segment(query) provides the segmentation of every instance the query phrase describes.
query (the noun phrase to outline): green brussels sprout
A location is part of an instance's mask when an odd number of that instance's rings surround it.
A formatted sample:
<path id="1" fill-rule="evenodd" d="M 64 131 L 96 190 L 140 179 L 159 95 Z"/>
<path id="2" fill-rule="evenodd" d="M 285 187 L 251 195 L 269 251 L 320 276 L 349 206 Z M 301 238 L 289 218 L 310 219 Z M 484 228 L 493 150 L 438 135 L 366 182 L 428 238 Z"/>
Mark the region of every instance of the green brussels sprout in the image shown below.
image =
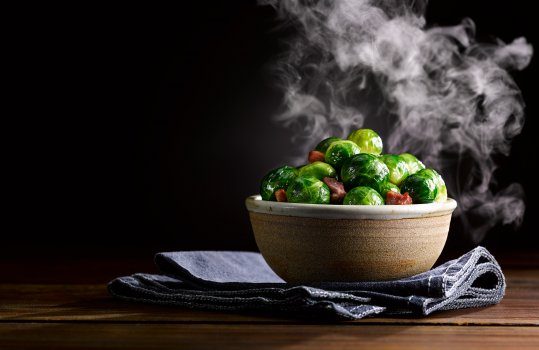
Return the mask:
<path id="1" fill-rule="evenodd" d="M 379 193 L 381 194 L 383 198 L 386 198 L 386 195 L 388 191 L 392 191 L 400 194 L 401 193 L 399 188 L 394 184 L 388 181 L 380 185 L 380 189 Z"/>
<path id="2" fill-rule="evenodd" d="M 438 174 L 433 169 L 425 168 L 412 175 L 408 176 L 403 182 L 401 188 L 402 193 L 408 192 L 412 199 L 414 204 L 423 203 L 430 203 L 434 202 L 438 194 L 438 183 L 439 185 Z"/>
<path id="3" fill-rule="evenodd" d="M 330 204 L 330 189 L 325 183 L 312 176 L 297 176 L 290 184 L 286 192 L 288 202 L 295 203 L 325 204 Z"/>
<path id="4" fill-rule="evenodd" d="M 407 163 L 409 174 L 410 175 L 414 174 L 420 170 L 425 169 L 425 165 L 413 155 L 409 153 L 403 153 L 398 156 Z"/>
<path id="5" fill-rule="evenodd" d="M 319 151 L 323 153 L 326 153 L 327 150 L 332 143 L 336 141 L 342 141 L 342 139 L 337 137 L 328 137 L 320 142 L 315 148 L 316 151 Z"/>
<path id="6" fill-rule="evenodd" d="M 389 175 L 389 169 L 377 156 L 367 153 L 360 153 L 346 160 L 341 169 L 341 180 L 347 188 L 351 188 L 359 186 L 368 186 L 380 192 L 382 184 L 388 181 Z"/>
<path id="7" fill-rule="evenodd" d="M 299 176 L 311 176 L 321 180 L 325 177 L 331 177 L 335 178 L 337 174 L 334 168 L 330 165 L 323 162 L 317 161 L 310 164 L 303 166 L 299 171 Z"/>
<path id="8" fill-rule="evenodd" d="M 326 163 L 338 168 L 342 165 L 344 161 L 352 156 L 360 153 L 360 149 L 354 142 L 346 140 L 340 141 L 334 141 L 328 148 L 325 154 L 325 159 Z"/>
<path id="9" fill-rule="evenodd" d="M 441 175 L 435 171 L 433 170 L 437 176 L 436 175 L 437 185 L 437 194 L 435 199 L 434 202 L 445 202 L 447 199 L 447 188 L 443 179 Z"/>
<path id="10" fill-rule="evenodd" d="M 297 177 L 299 172 L 296 168 L 288 166 L 282 166 L 267 173 L 262 180 L 260 190 L 260 194 L 263 200 L 272 201 L 276 201 L 275 195 L 275 191 L 279 189 L 287 189 L 290 183 Z"/>
<path id="11" fill-rule="evenodd" d="M 369 153 L 377 155 L 382 154 L 383 144 L 382 140 L 376 132 L 370 129 L 358 129 L 353 132 L 348 136 L 348 140 L 352 141 L 357 144 L 361 151 L 361 153 Z"/>
<path id="12" fill-rule="evenodd" d="M 375 190 L 369 187 L 364 186 L 360 186 L 352 189 L 347 193 L 343 201 L 343 205 L 384 205 L 384 200 L 380 194 Z"/>
<path id="13" fill-rule="evenodd" d="M 381 159 L 387 166 L 390 172 L 389 177 L 389 181 L 398 186 L 399 186 L 404 179 L 409 175 L 409 171 L 408 166 L 406 161 L 402 159 L 399 155 L 390 154 L 386 154 L 381 157 Z"/>

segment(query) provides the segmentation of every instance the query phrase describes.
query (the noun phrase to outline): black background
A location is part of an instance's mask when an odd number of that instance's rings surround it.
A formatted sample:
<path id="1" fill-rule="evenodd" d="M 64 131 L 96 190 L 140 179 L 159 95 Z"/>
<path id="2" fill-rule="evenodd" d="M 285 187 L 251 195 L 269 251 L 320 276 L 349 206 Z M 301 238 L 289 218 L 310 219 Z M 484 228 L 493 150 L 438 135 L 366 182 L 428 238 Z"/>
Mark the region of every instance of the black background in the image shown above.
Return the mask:
<path id="1" fill-rule="evenodd" d="M 197 249 L 237 249 L 256 250 L 244 204 L 244 198 L 257 192 L 259 180 L 268 170 L 280 165 L 295 146 L 290 140 L 291 132 L 272 122 L 271 118 L 280 108 L 281 93 L 274 85 L 268 67 L 284 48 L 282 40 L 290 31 L 274 29 L 278 21 L 272 9 L 257 7 L 253 1 L 206 1 L 172 7 L 127 5 L 123 7 L 70 6 L 17 8 L 5 13 L 10 23 L 2 55 L 10 62 L 4 66 L 7 89 L 3 112 L 5 216 L 0 252 L 2 257 L 17 256 L 23 251 L 47 257 L 54 255 L 83 255 L 90 256 L 151 254 L 160 250 Z M 511 158 L 500 159 L 503 167 L 496 172 L 501 184 L 519 181 L 526 189 L 527 209 L 524 225 L 519 229 L 497 226 L 482 244 L 494 250 L 512 249 L 537 250 L 538 238 L 533 226 L 537 210 L 537 175 L 531 170 L 537 159 L 537 99 L 536 95 L 537 61 L 535 57 L 529 68 L 514 75 L 527 103 L 527 120 L 522 134 L 514 140 Z M 479 38 L 498 37 L 507 42 L 522 35 L 538 48 L 532 2 L 459 1 L 433 2 L 428 6 L 427 21 L 444 25 L 457 24 L 465 16 L 475 21 Z M 464 250 L 474 245 L 454 224 L 447 249 Z"/>

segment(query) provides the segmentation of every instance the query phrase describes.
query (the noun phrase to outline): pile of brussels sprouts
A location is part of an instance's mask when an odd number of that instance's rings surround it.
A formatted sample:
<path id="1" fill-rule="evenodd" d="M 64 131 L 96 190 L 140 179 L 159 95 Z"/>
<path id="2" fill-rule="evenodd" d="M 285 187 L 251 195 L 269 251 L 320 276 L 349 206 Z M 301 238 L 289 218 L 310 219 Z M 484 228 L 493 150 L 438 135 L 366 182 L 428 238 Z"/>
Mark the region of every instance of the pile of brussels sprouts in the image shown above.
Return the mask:
<path id="1" fill-rule="evenodd" d="M 400 204 L 414 204 L 440 202 L 447 200 L 447 190 L 444 180 L 434 169 L 426 168 L 423 163 L 410 153 L 398 154 L 382 154 L 383 144 L 379 135 L 371 129 L 358 129 L 350 134 L 347 140 L 335 137 L 330 137 L 321 141 L 309 155 L 309 164 L 299 167 L 283 166 L 271 171 L 262 179 L 260 193 L 263 200 L 297 203 L 322 204 L 369 205 Z"/>

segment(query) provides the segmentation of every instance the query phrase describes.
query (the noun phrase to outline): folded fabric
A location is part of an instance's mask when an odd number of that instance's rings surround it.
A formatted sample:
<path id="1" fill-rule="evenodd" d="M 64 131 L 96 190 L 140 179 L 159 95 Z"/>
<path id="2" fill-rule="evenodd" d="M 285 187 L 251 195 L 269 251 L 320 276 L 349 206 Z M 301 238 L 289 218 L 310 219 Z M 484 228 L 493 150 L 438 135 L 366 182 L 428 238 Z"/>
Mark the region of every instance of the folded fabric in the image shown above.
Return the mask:
<path id="1" fill-rule="evenodd" d="M 505 279 L 500 267 L 492 255 L 484 247 L 477 247 L 459 258 L 445 263 L 429 271 L 407 278 L 397 280 L 365 282 L 329 282 L 298 285 L 287 283 L 274 273 L 259 253 L 223 251 L 191 251 L 158 253 L 154 260 L 163 275 L 138 273 L 130 276 L 116 278 L 108 284 L 109 292 L 115 297 L 132 301 L 209 310 L 248 311 L 260 311 L 282 314 L 297 318 L 342 319 L 360 319 L 369 315 L 382 314 L 390 315 L 401 314 L 427 315 L 437 310 L 443 310 L 486 306 L 499 303 L 505 293 Z"/>

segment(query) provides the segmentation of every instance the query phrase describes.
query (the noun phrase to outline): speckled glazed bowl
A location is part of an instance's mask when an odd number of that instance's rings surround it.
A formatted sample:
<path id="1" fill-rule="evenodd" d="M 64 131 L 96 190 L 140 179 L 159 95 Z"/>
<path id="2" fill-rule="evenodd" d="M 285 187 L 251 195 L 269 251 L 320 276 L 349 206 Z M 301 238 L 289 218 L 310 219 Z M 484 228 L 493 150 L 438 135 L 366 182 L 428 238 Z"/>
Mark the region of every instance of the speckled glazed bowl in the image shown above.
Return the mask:
<path id="1" fill-rule="evenodd" d="M 363 206 L 301 204 L 264 201 L 258 196 L 252 196 L 245 199 L 255 238 L 260 251 L 269 265 L 280 277 L 289 282 L 356 281 L 393 279 L 411 276 L 428 270 L 434 265 L 446 242 L 451 216 L 458 203 L 452 199 L 440 203 L 405 205 Z"/>

